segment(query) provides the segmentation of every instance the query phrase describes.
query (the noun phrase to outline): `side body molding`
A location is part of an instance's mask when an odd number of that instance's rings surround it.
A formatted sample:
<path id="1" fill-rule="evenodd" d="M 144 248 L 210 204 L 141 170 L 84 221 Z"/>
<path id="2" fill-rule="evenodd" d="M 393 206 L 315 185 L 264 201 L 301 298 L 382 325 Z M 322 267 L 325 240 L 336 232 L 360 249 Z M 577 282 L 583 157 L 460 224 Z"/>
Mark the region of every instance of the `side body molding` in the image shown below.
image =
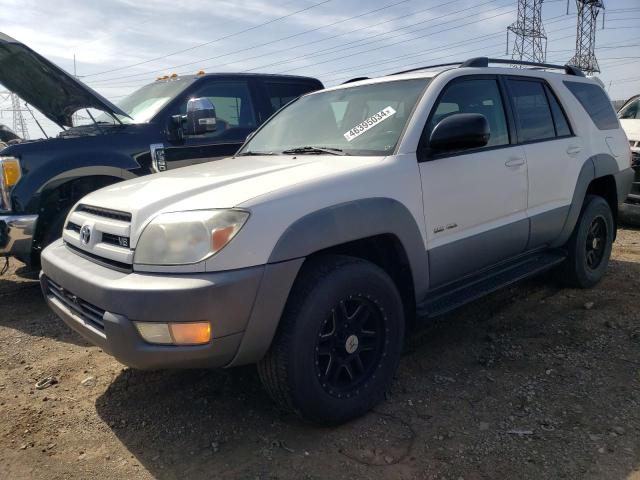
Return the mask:
<path id="1" fill-rule="evenodd" d="M 587 159 L 580 170 L 568 214 L 561 232 L 557 239 L 552 243 L 551 247 L 559 247 L 563 245 L 567 242 L 573 231 L 581 211 L 586 193 L 590 183 L 595 179 L 609 175 L 616 177 L 620 170 L 617 162 L 613 156 L 606 154 L 597 154 Z"/>
<path id="2" fill-rule="evenodd" d="M 427 290 L 429 283 L 427 253 L 421 233 L 414 217 L 404 205 L 396 200 L 382 197 L 377 197 L 346 202 L 311 213 L 294 222 L 283 234 L 276 244 L 269 259 L 269 264 L 307 256 L 317 251 L 344 243 L 377 235 L 388 234 L 394 235 L 400 242 L 406 253 L 411 270 L 417 299 L 422 298 Z"/>

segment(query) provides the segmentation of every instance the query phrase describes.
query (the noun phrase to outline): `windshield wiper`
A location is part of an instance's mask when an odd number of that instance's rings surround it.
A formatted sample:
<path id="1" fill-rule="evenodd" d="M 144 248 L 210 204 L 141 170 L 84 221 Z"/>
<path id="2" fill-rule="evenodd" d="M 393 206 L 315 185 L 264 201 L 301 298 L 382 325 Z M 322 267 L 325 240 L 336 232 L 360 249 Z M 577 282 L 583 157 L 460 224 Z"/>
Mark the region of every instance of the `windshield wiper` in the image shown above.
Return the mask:
<path id="1" fill-rule="evenodd" d="M 326 153 L 334 155 L 350 155 L 339 148 L 316 146 L 305 146 L 301 147 L 298 147 L 282 151 L 283 154 L 321 154 Z"/>
<path id="2" fill-rule="evenodd" d="M 273 155 L 277 155 L 277 153 L 269 151 L 270 152 L 250 151 L 245 151 L 235 156 L 254 156 Z"/>

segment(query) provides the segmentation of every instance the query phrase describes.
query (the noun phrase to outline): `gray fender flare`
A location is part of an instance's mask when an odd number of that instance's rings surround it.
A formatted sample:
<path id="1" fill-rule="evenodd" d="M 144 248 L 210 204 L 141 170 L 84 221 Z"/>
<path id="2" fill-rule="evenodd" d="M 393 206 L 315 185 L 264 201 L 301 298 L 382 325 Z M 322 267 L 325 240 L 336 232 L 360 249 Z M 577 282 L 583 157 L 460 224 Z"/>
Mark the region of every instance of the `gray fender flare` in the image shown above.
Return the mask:
<path id="1" fill-rule="evenodd" d="M 608 154 L 597 154 L 587 159 L 583 165 L 580 171 L 570 206 L 569 211 L 562 230 L 558 238 L 552 245 L 552 247 L 559 247 L 563 245 L 567 242 L 573 231 L 578 220 L 581 211 L 589 184 L 595 179 L 610 175 L 616 177 L 620 170 L 617 162 L 614 157 Z"/>
<path id="2" fill-rule="evenodd" d="M 340 244 L 378 235 L 389 234 L 394 235 L 400 242 L 406 253 L 411 270 L 417 299 L 422 297 L 428 286 L 428 257 L 422 236 L 415 219 L 406 206 L 396 200 L 382 197 L 377 197 L 350 201 L 313 212 L 297 220 L 285 231 L 276 244 L 269 259 L 269 264 L 307 256 L 315 252 Z"/>

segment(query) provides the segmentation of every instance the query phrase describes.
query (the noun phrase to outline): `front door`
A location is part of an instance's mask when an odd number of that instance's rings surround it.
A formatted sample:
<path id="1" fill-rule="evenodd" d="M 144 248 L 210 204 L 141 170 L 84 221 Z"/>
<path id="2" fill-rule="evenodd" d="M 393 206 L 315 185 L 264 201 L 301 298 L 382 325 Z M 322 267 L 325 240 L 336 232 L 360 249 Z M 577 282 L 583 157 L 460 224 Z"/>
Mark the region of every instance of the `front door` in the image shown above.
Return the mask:
<path id="1" fill-rule="evenodd" d="M 258 122 L 250 86 L 247 81 L 225 80 L 213 80 L 204 84 L 189 95 L 189 98 L 209 97 L 215 108 L 217 120 L 217 127 L 215 131 L 195 136 L 187 136 L 181 144 L 170 144 L 164 148 L 164 158 L 167 170 L 184 166 L 222 158 L 233 155 L 244 142 L 247 136 L 257 128 Z M 180 107 L 180 114 L 185 115 L 188 98 L 185 98 Z"/>
<path id="2" fill-rule="evenodd" d="M 446 86 L 435 105 L 424 130 L 423 143 L 427 144 L 430 133 L 440 120 L 455 113 L 480 113 L 486 117 L 490 126 L 491 135 L 488 144 L 482 148 L 436 155 L 427 154 L 421 159 L 420 168 L 424 205 L 431 288 L 439 286 L 523 252 L 528 240 L 529 226 L 526 214 L 527 200 L 527 167 L 523 148 L 515 144 L 513 128 L 509 128 L 501 86 L 496 77 L 474 76 L 455 79 Z"/>

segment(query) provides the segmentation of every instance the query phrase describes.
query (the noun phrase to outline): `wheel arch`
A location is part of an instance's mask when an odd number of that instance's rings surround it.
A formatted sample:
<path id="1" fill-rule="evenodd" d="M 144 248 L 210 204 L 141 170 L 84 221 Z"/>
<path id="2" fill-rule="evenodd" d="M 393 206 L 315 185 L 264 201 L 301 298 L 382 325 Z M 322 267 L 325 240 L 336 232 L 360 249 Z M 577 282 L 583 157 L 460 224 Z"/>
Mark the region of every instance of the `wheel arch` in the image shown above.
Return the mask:
<path id="1" fill-rule="evenodd" d="M 617 179 L 620 171 L 618 163 L 612 155 L 606 154 L 598 154 L 587 159 L 580 170 L 567 217 L 560 235 L 552 246 L 559 247 L 565 244 L 571 235 L 577 223 L 587 195 L 592 194 L 602 196 L 610 206 L 616 226 L 617 224 L 618 203 L 623 199 L 619 198 L 625 194 L 620 191 Z"/>
<path id="2" fill-rule="evenodd" d="M 396 200 L 382 197 L 377 197 L 346 202 L 307 214 L 290 225 L 277 242 L 270 256 L 269 263 L 280 262 L 296 258 L 303 258 L 324 253 L 342 253 L 366 259 L 375 263 L 388 272 L 393 270 L 390 260 L 385 260 L 382 254 L 386 246 L 393 258 L 405 266 L 407 278 L 411 281 L 414 298 L 419 298 L 428 288 L 428 265 L 427 254 L 421 232 L 415 219 L 406 206 Z"/>

